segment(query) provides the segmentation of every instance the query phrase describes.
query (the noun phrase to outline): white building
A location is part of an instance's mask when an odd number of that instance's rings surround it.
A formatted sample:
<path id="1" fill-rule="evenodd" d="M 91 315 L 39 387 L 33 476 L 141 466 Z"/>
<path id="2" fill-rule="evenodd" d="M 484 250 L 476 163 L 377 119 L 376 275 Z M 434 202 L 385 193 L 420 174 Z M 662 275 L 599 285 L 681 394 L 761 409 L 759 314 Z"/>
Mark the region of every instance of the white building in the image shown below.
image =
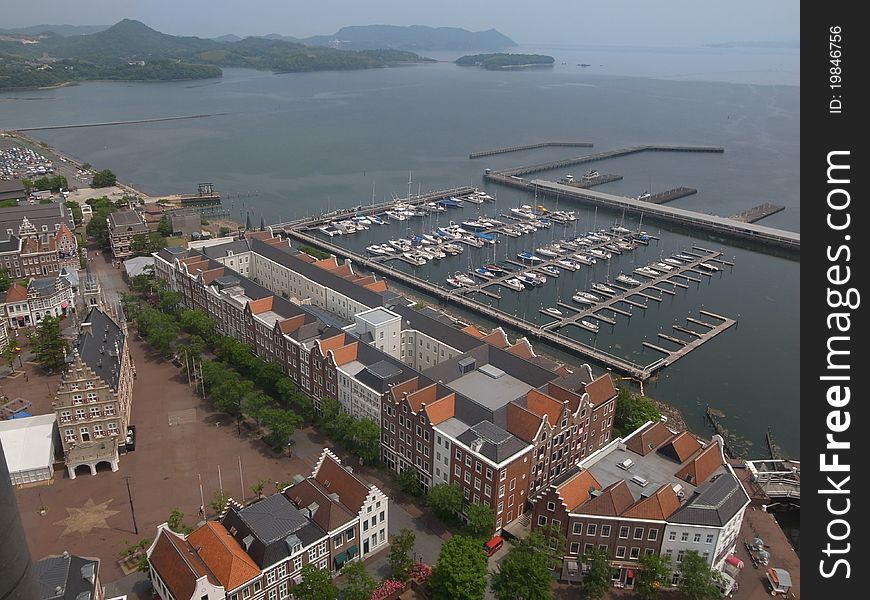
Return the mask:
<path id="1" fill-rule="evenodd" d="M 383 307 L 376 307 L 354 315 L 354 324 L 348 328 L 363 340 L 395 358 L 400 358 L 400 345 L 402 320 L 399 315 Z"/>
<path id="2" fill-rule="evenodd" d="M 55 413 L 36 416 L 0 421 L 0 437 L 11 479 L 13 484 L 25 484 L 48 480 L 53 477 Z"/>

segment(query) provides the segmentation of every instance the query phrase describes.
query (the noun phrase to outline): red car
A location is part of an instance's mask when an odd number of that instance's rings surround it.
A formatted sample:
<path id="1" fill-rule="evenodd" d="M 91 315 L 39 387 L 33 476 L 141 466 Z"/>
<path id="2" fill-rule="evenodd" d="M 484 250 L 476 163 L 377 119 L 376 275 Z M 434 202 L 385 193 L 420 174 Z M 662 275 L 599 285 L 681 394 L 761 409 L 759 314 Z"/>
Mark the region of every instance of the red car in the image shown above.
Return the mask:
<path id="1" fill-rule="evenodd" d="M 488 541 L 483 544 L 483 548 L 488 558 L 489 557 L 496 553 L 504 544 L 504 539 L 500 536 L 496 535 Z"/>

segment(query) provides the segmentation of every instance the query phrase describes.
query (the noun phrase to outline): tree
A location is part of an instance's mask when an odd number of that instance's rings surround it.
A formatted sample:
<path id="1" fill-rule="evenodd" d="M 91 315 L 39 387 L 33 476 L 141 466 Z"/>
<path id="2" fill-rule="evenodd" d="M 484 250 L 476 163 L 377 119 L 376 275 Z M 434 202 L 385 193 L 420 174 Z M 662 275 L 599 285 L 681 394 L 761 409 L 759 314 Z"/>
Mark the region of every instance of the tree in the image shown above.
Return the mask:
<path id="1" fill-rule="evenodd" d="M 352 454 L 360 458 L 368 464 L 373 464 L 377 462 L 379 458 L 380 448 L 380 438 L 381 434 L 379 426 L 371 420 L 363 418 L 353 418 L 346 432 L 344 442 Z"/>
<path id="2" fill-rule="evenodd" d="M 165 313 L 176 313 L 180 305 L 181 305 L 182 297 L 180 293 L 170 290 L 164 289 L 158 290 L 158 307 Z"/>
<path id="3" fill-rule="evenodd" d="M 342 574 L 346 579 L 345 586 L 338 591 L 338 600 L 369 600 L 378 584 L 376 580 L 369 575 L 363 562 L 359 561 L 355 561 L 345 566 L 342 570 Z"/>
<path id="4" fill-rule="evenodd" d="M 95 188 L 108 187 L 113 186 L 117 183 L 117 179 L 114 173 L 110 170 L 106 169 L 95 173 L 92 179 L 91 187 Z"/>
<path id="5" fill-rule="evenodd" d="M 454 520 L 456 516 L 462 509 L 464 502 L 463 492 L 461 488 L 452 484 L 439 484 L 429 488 L 426 500 L 427 507 L 443 520 Z"/>
<path id="6" fill-rule="evenodd" d="M 136 256 L 148 256 L 166 247 L 167 241 L 159 232 L 150 232 L 146 233 L 140 233 L 133 236 L 130 245 L 130 251 Z"/>
<path id="7" fill-rule="evenodd" d="M 396 479 L 401 490 L 412 496 L 419 497 L 422 493 L 422 487 L 419 481 L 416 468 L 412 466 L 408 466 L 400 472 Z"/>
<path id="8" fill-rule="evenodd" d="M 249 394 L 242 398 L 242 414 L 246 417 L 252 418 L 256 422 L 258 430 L 260 429 L 263 417 L 268 409 L 270 402 L 270 398 L 260 391 L 252 389 Z"/>
<path id="9" fill-rule="evenodd" d="M 671 574 L 671 566 L 670 561 L 660 555 L 652 554 L 644 554 L 639 558 L 640 568 L 635 583 L 635 590 L 646 600 L 653 600 L 658 597 L 659 592 L 662 586 L 666 584 Z"/>
<path id="10" fill-rule="evenodd" d="M 169 221 L 168 215 L 163 215 L 160 220 L 157 227 L 157 232 L 160 236 L 165 237 L 169 237 L 173 234 L 171 225 Z"/>
<path id="11" fill-rule="evenodd" d="M 85 230 L 87 235 L 93 237 L 101 247 L 107 247 L 109 244 L 108 228 L 106 220 L 109 215 L 117 209 L 114 205 L 107 197 L 102 197 L 88 200 L 87 202 L 92 208 L 92 217 L 88 223 Z"/>
<path id="12" fill-rule="evenodd" d="M 70 209 L 74 220 L 74 223 L 79 224 L 83 221 L 83 215 L 81 207 L 79 203 L 75 201 L 70 200 L 65 202 L 65 206 Z"/>
<path id="13" fill-rule="evenodd" d="M 414 546 L 416 538 L 415 534 L 407 528 L 402 528 L 394 537 L 390 549 L 388 561 L 392 578 L 405 582 L 408 578 L 413 561 L 409 554 Z"/>
<path id="14" fill-rule="evenodd" d="M 495 528 L 495 516 L 493 510 L 489 505 L 484 504 L 470 503 L 466 509 L 466 515 L 468 519 L 467 530 L 473 536 L 479 538 L 489 538 L 492 534 Z"/>
<path id="15" fill-rule="evenodd" d="M 498 600 L 552 600 L 552 579 L 545 555 L 529 551 L 527 547 L 515 546 L 501 562 L 497 571 L 492 573 L 491 586 L 493 592 Z"/>
<path id="16" fill-rule="evenodd" d="M 301 422 L 300 417 L 290 410 L 271 408 L 265 411 L 263 415 L 263 423 L 269 432 L 263 439 L 277 452 L 282 451 L 290 439 L 296 428 Z"/>
<path id="17" fill-rule="evenodd" d="M 614 428 L 623 434 L 627 434 L 635 430 L 648 421 L 658 422 L 661 417 L 660 413 L 653 403 L 646 397 L 632 392 L 624 387 L 620 387 L 617 397 L 614 422 Z"/>
<path id="18" fill-rule="evenodd" d="M 437 562 L 433 569 L 429 582 L 433 600 L 451 600 L 457 598 L 468 600 L 483 600 L 486 587 L 487 561 L 479 540 L 475 538 L 455 535 L 443 545 Z"/>
<path id="19" fill-rule="evenodd" d="M 530 532 L 527 536 L 516 541 L 515 545 L 520 548 L 525 550 L 530 554 L 542 556 L 546 559 L 547 567 L 551 570 L 557 567 L 564 556 L 567 546 L 567 541 L 565 536 L 559 527 L 551 524 L 544 526 L 538 527 Z"/>
<path id="20" fill-rule="evenodd" d="M 583 586 L 586 596 L 594 600 L 600 598 L 608 591 L 610 583 L 611 573 L 609 558 L 606 551 L 598 549 L 592 549 L 583 555 L 583 561 L 587 568 L 583 580 Z"/>
<path id="21" fill-rule="evenodd" d="M 176 507 L 171 512 L 170 516 L 167 521 L 169 528 L 173 531 L 185 535 L 191 533 L 193 529 L 185 524 L 184 521 L 185 514 Z"/>
<path id="22" fill-rule="evenodd" d="M 257 499 L 261 499 L 263 496 L 263 492 L 267 483 L 269 483 L 269 479 L 261 479 L 251 486 L 251 491 L 256 495 Z"/>
<path id="23" fill-rule="evenodd" d="M 214 491 L 212 500 L 209 505 L 216 513 L 220 514 L 224 509 L 229 498 L 228 494 L 222 489 L 219 489 Z"/>
<path id="24" fill-rule="evenodd" d="M 301 573 L 302 581 L 297 585 L 293 587 L 293 597 L 298 600 L 335 600 L 338 592 L 332 581 L 328 570 L 324 569 L 320 569 L 312 563 L 308 563 L 302 567 Z"/>
<path id="25" fill-rule="evenodd" d="M 721 576 L 710 567 L 706 560 L 695 551 L 689 551 L 684 556 L 680 566 L 680 579 L 678 587 L 686 596 L 690 600 L 715 600 L 721 598 L 722 594 L 717 585 Z"/>
<path id="26" fill-rule="evenodd" d="M 35 355 L 36 361 L 41 364 L 43 368 L 49 372 L 60 371 L 65 365 L 65 359 L 69 346 L 62 334 L 60 326 L 60 318 L 47 316 L 42 319 L 39 326 L 28 334 L 31 345 L 31 349 Z"/>
<path id="27" fill-rule="evenodd" d="M 0 293 L 5 292 L 11 287 L 12 281 L 8 276 L 8 272 L 4 268 L 0 268 Z"/>
<path id="28" fill-rule="evenodd" d="M 3 362 L 7 363 L 12 373 L 15 373 L 15 362 L 18 356 L 18 354 L 15 349 L 15 343 L 13 340 L 9 340 L 5 348 L 0 353 L 0 358 Z"/>

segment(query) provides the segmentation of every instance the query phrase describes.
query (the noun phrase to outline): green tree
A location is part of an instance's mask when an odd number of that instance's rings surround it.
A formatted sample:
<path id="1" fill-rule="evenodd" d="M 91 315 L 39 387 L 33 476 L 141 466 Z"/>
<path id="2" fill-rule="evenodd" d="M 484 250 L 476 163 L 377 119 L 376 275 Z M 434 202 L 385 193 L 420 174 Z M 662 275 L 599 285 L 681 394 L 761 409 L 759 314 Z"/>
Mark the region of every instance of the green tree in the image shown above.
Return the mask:
<path id="1" fill-rule="evenodd" d="M 644 554 L 639 558 L 640 567 L 635 584 L 635 590 L 646 600 L 652 600 L 656 599 L 662 586 L 666 585 L 671 575 L 671 566 L 670 561 L 660 555 L 652 554 Z"/>
<path id="2" fill-rule="evenodd" d="M 315 564 L 308 563 L 302 567 L 301 571 L 302 581 L 297 585 L 293 587 L 293 597 L 298 600 L 333 600 L 337 597 L 338 591 L 333 583 L 328 570 L 325 569 L 321 570 Z"/>
<path id="3" fill-rule="evenodd" d="M 182 298 L 181 294 L 172 290 L 162 289 L 158 291 L 158 306 L 162 312 L 173 314 L 177 312 L 181 304 Z"/>
<path id="4" fill-rule="evenodd" d="M 679 568 L 680 572 L 680 579 L 678 585 L 679 590 L 683 592 L 689 600 L 717 600 L 723 596 L 717 585 L 720 578 L 719 574 L 711 568 L 705 559 L 699 555 L 697 551 L 689 551 L 684 556 Z"/>
<path id="5" fill-rule="evenodd" d="M 527 547 L 513 547 L 499 565 L 497 571 L 492 573 L 491 588 L 498 600 L 552 600 L 552 579 L 545 555 L 529 551 Z"/>
<path id="6" fill-rule="evenodd" d="M 229 499 L 229 495 L 222 489 L 214 490 L 212 500 L 209 505 L 215 512 L 219 514 L 223 511 L 226 504 Z"/>
<path id="7" fill-rule="evenodd" d="M 28 334 L 31 345 L 31 350 L 35 354 L 36 362 L 40 363 L 47 372 L 61 371 L 65 365 L 65 359 L 69 346 L 61 331 L 60 324 L 60 318 L 47 316 L 42 319 L 38 327 Z"/>
<path id="8" fill-rule="evenodd" d="M 6 346 L 0 353 L 0 359 L 8 365 L 12 373 L 15 373 L 15 362 L 18 357 L 18 354 L 15 350 L 15 342 L 10 339 Z"/>
<path id="9" fill-rule="evenodd" d="M 256 423 L 259 431 L 264 416 L 271 402 L 270 398 L 261 391 L 253 389 L 246 396 L 242 398 L 242 413 L 245 417 L 253 419 Z"/>
<path id="10" fill-rule="evenodd" d="M 379 458 L 380 446 L 380 429 L 378 425 L 369 419 L 361 418 L 354 418 L 350 424 L 346 433 L 344 441 L 351 453 L 361 459 L 367 464 L 376 464 Z"/>
<path id="11" fill-rule="evenodd" d="M 117 183 L 117 179 L 114 173 L 110 170 L 106 169 L 95 173 L 92 179 L 91 187 L 96 188 L 108 187 L 113 186 Z"/>
<path id="12" fill-rule="evenodd" d="M 87 235 L 94 238 L 100 246 L 104 248 L 109 246 L 108 226 L 106 220 L 109 215 L 117 209 L 114 205 L 107 197 L 102 197 L 88 200 L 87 202 L 92 208 L 92 217 L 88 223 L 85 230 Z"/>
<path id="13" fill-rule="evenodd" d="M 471 536 L 487 539 L 492 536 L 495 527 L 495 516 L 493 510 L 489 505 L 483 504 L 471 503 L 466 508 L 466 515 L 468 519 L 467 530 Z"/>
<path id="14" fill-rule="evenodd" d="M 157 227 L 157 232 L 160 236 L 165 237 L 170 237 L 173 233 L 171 225 L 169 221 L 168 215 L 163 215 L 160 220 Z"/>
<path id="15" fill-rule="evenodd" d="M 516 541 L 515 546 L 524 549 L 530 554 L 538 555 L 545 558 L 549 570 L 557 568 L 565 554 L 567 546 L 567 540 L 560 528 L 551 524 L 547 525 L 535 528 L 527 536 Z"/>
<path id="16" fill-rule="evenodd" d="M 461 488 L 452 484 L 439 484 L 429 488 L 426 500 L 427 507 L 443 520 L 451 521 L 456 519 L 456 515 L 461 511 L 464 503 L 463 493 Z"/>
<path id="17" fill-rule="evenodd" d="M 175 532 L 186 535 L 190 533 L 194 530 L 185 524 L 184 521 L 185 514 L 177 507 L 172 510 L 167 522 L 170 529 Z"/>
<path id="18" fill-rule="evenodd" d="M 635 430 L 648 421 L 657 422 L 661 417 L 660 412 L 650 400 L 644 396 L 633 393 L 625 387 L 620 387 L 617 397 L 614 422 L 614 429 L 625 435 Z"/>
<path id="19" fill-rule="evenodd" d="M 392 578 L 401 581 L 407 581 L 413 561 L 410 555 L 409 555 L 414 546 L 416 538 L 415 534 L 407 528 L 402 528 L 394 537 L 390 549 L 388 561 Z"/>
<path id="20" fill-rule="evenodd" d="M 130 251 L 136 256 L 148 256 L 166 247 L 167 241 L 159 232 L 150 232 L 146 233 L 140 233 L 133 236 L 130 245 Z"/>
<path id="21" fill-rule="evenodd" d="M 8 273 L 5 268 L 0 268 L 0 293 L 6 292 L 11 286 L 12 282 L 8 275 Z"/>
<path id="22" fill-rule="evenodd" d="M 282 451 L 286 446 L 292 435 L 301 422 L 300 417 L 291 411 L 285 409 L 271 408 L 265 411 L 263 415 L 263 423 L 269 433 L 263 439 L 277 452 Z"/>
<path id="23" fill-rule="evenodd" d="M 216 321 L 200 310 L 183 310 L 180 315 L 179 322 L 183 330 L 193 335 L 197 335 L 208 342 L 212 342 L 216 334 Z"/>
<path id="24" fill-rule="evenodd" d="M 464 536 L 454 536 L 443 545 L 438 559 L 433 569 L 429 583 L 433 600 L 452 600 L 458 598 L 466 600 L 483 600 L 486 588 L 487 559 L 478 539 Z"/>
<path id="25" fill-rule="evenodd" d="M 345 585 L 338 591 L 338 600 L 369 600 L 378 584 L 376 580 L 369 575 L 363 562 L 359 561 L 355 561 L 345 566 L 341 572 L 345 579 Z"/>
<path id="26" fill-rule="evenodd" d="M 598 549 L 592 549 L 583 555 L 582 559 L 587 568 L 583 580 L 583 588 L 587 597 L 594 600 L 600 598 L 608 591 L 610 584 L 611 572 L 609 558 L 606 551 Z"/>
<path id="27" fill-rule="evenodd" d="M 422 487 L 419 480 L 416 468 L 412 466 L 408 466 L 400 472 L 396 478 L 400 488 L 404 492 L 412 496 L 418 497 L 422 495 Z"/>
<path id="28" fill-rule="evenodd" d="M 263 496 L 263 492 L 267 483 L 269 483 L 269 479 L 261 479 L 251 486 L 252 492 L 256 495 L 257 499 L 261 499 Z"/>

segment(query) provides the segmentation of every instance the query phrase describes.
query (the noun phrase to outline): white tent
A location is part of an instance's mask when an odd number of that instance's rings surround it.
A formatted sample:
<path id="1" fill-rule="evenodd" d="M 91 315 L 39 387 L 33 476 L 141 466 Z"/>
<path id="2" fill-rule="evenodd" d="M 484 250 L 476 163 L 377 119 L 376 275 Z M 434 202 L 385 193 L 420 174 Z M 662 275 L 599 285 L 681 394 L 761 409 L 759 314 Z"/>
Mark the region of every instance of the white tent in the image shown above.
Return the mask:
<path id="1" fill-rule="evenodd" d="M 55 413 L 23 418 L 0 421 L 0 437 L 12 483 L 19 484 L 36 482 L 51 479 L 53 474 Z"/>

